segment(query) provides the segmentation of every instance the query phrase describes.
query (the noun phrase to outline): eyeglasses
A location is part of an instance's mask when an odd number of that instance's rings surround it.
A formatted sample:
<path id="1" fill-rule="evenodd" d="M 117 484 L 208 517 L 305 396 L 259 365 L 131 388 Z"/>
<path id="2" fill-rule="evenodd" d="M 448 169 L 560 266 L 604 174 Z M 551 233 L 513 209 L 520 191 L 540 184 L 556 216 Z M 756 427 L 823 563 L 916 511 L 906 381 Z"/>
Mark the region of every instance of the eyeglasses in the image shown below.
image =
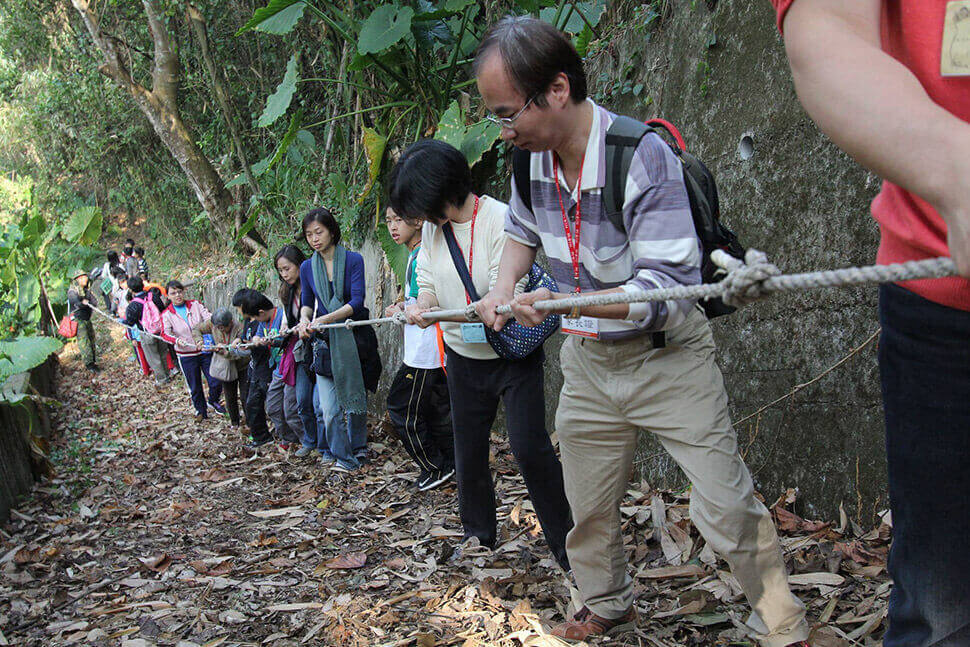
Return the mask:
<path id="1" fill-rule="evenodd" d="M 486 114 L 485 119 L 503 128 L 513 129 L 515 122 L 532 103 L 539 94 L 536 94 L 531 97 L 520 110 L 510 117 L 499 117 L 493 114 Z"/>

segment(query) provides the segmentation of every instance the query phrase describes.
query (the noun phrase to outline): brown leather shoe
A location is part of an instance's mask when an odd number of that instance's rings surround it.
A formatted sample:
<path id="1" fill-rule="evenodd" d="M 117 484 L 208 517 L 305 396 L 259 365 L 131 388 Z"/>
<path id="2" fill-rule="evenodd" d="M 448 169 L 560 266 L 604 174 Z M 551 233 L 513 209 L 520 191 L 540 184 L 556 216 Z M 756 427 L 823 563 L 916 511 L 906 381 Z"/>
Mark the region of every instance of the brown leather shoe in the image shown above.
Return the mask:
<path id="1" fill-rule="evenodd" d="M 583 641 L 592 636 L 611 636 L 624 631 L 635 629 L 637 618 L 636 610 L 631 606 L 620 618 L 612 619 L 606 619 L 591 613 L 585 605 L 575 616 L 573 620 L 556 626 L 552 629 L 551 634 L 557 637 L 573 641 Z"/>

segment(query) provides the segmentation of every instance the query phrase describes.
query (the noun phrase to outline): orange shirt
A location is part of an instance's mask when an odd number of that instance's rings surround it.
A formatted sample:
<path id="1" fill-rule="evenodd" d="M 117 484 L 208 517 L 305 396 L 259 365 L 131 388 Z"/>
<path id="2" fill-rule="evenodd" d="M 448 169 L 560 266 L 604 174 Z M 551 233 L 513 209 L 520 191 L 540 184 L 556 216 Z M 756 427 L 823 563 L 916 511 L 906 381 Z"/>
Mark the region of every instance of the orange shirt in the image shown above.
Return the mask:
<path id="1" fill-rule="evenodd" d="M 943 76 L 941 72 L 945 15 L 948 0 L 883 0 L 881 26 L 883 49 L 904 65 L 916 76 L 931 99 L 963 121 L 970 122 L 970 76 Z M 876 262 L 883 264 L 950 255 L 946 237 L 946 224 L 934 208 L 921 198 L 885 180 L 880 192 L 872 202 L 871 213 L 880 225 L 881 240 Z M 905 282 L 906 288 L 934 302 L 970 312 L 970 280 L 956 277 Z M 776 10 L 780 30 L 786 13 L 795 0 L 770 0 Z"/>
<path id="2" fill-rule="evenodd" d="M 144 290 L 147 291 L 153 288 L 158 288 L 160 292 L 163 297 L 167 298 L 167 291 L 165 287 L 161 284 L 148 282 L 144 282 Z"/>

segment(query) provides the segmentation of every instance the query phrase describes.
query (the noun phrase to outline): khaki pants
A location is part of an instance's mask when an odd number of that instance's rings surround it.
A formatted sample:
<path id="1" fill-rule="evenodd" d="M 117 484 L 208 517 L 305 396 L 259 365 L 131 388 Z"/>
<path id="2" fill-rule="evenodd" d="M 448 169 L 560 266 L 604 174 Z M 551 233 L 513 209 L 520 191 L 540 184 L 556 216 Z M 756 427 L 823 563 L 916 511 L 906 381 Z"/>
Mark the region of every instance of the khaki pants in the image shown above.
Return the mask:
<path id="1" fill-rule="evenodd" d="M 721 373 L 715 363 L 715 348 L 710 328 L 703 314 L 695 309 L 683 325 L 667 332 L 667 347 L 653 350 L 649 336 L 618 342 L 582 340 L 572 336 L 564 342 L 560 356 L 564 382 L 556 418 L 567 494 L 575 524 L 567 539 L 567 552 L 581 596 L 591 611 L 604 618 L 619 618 L 633 603 L 632 586 L 623 549 L 619 504 L 626 490 L 640 430 L 653 432 L 692 482 L 690 509 L 692 521 L 710 546 L 727 561 L 754 611 L 747 622 L 765 646 L 779 647 L 808 638 L 803 604 L 790 592 L 778 539 L 768 511 L 753 495 L 753 481 L 739 454 Z"/>
<path id="2" fill-rule="evenodd" d="M 140 341 L 145 355 L 146 360 L 153 373 L 156 384 L 160 384 L 168 381 L 169 375 L 165 359 L 168 350 L 167 345 L 163 340 L 157 339 L 146 334 L 143 334 Z"/>

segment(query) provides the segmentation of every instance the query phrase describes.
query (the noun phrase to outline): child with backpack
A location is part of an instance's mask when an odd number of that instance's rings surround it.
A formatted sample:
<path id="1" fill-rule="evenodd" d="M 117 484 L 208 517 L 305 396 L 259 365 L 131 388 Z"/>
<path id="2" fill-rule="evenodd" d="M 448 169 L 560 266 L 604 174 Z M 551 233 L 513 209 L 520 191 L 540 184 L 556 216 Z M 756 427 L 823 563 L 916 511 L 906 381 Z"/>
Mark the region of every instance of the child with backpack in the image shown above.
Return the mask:
<path id="1" fill-rule="evenodd" d="M 145 360 L 153 373 L 156 386 L 160 386 L 168 382 L 170 377 L 166 363 L 167 346 L 164 340 L 157 338 L 163 334 L 162 312 L 166 306 L 155 292 L 145 290 L 142 280 L 138 277 L 132 277 L 126 282 L 133 296 L 125 311 L 124 323 L 140 331 L 137 339 L 145 356 Z"/>

